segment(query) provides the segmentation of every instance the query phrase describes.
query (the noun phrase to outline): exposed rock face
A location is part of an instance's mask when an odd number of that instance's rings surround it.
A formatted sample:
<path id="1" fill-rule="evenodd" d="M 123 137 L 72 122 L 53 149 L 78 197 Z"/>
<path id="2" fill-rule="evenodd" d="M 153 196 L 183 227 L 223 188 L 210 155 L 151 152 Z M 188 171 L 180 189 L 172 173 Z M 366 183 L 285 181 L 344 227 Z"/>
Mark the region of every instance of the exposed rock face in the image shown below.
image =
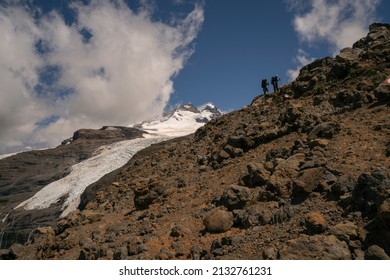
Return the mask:
<path id="1" fill-rule="evenodd" d="M 250 105 L 211 121 L 192 135 L 152 146 L 139 152 L 123 167 L 90 186 L 84 194 L 78 211 L 73 212 L 50 228 L 36 230 L 31 234 L 29 242 L 23 246 L 16 244 L 0 252 L 1 259 L 20 259 L 387 259 L 390 254 L 389 207 L 389 183 L 390 161 L 388 154 L 390 130 L 386 125 L 390 120 L 390 104 L 383 89 L 377 90 L 390 75 L 390 25 L 375 24 L 370 27 L 370 33 L 351 48 L 342 50 L 338 57 L 320 59 L 304 67 L 295 82 L 282 88 L 280 96 L 256 97 Z M 288 94 L 293 98 L 285 99 L 284 94 Z"/>

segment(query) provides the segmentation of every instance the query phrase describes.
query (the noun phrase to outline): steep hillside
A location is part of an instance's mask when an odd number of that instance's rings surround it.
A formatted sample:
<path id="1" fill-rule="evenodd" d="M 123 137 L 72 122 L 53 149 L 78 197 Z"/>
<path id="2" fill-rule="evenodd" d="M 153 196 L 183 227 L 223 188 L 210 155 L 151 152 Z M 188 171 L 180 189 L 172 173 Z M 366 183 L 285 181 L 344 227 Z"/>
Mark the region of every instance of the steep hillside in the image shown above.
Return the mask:
<path id="1" fill-rule="evenodd" d="M 107 175 L 96 183 L 88 187 L 81 200 L 80 209 L 71 213 L 54 226 L 37 228 L 25 246 L 15 244 L 9 249 L 0 251 L 2 258 L 31 259 L 389 259 L 390 249 L 390 93 L 390 25 L 375 24 L 370 26 L 369 34 L 349 48 L 342 50 L 337 57 L 320 59 L 304 67 L 296 81 L 285 87 L 277 94 L 256 97 L 250 105 L 211 121 L 192 135 L 157 144 L 138 152 L 124 167 Z"/>

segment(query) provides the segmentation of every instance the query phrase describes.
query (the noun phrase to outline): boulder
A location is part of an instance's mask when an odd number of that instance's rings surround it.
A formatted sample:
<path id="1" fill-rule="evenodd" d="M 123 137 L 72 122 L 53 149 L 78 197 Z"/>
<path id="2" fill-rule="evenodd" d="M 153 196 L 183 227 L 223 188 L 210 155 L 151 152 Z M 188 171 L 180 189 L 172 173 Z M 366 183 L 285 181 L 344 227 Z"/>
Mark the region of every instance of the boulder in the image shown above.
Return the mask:
<path id="1" fill-rule="evenodd" d="M 308 136 L 308 140 L 313 140 L 319 138 L 321 138 L 332 139 L 334 134 L 338 132 L 339 130 L 340 129 L 338 124 L 331 122 L 326 122 L 319 124 L 313 128 L 310 132 Z"/>
<path id="2" fill-rule="evenodd" d="M 336 58 L 337 61 L 342 62 L 355 61 L 359 59 L 359 55 L 363 52 L 363 50 L 358 48 L 352 48 L 348 47 L 341 50 L 340 53 Z"/>
<path id="3" fill-rule="evenodd" d="M 242 156 L 243 154 L 243 150 L 240 148 L 229 145 L 227 145 L 224 147 L 224 151 L 228 154 L 229 154 L 229 156 L 233 158 Z"/>
<path id="4" fill-rule="evenodd" d="M 268 182 L 267 183 L 267 190 L 268 190 L 272 193 L 285 199 L 290 198 L 292 192 L 293 186 L 293 181 L 292 181 L 290 176 L 281 170 L 276 170 L 271 176 Z"/>
<path id="5" fill-rule="evenodd" d="M 352 222 L 348 222 L 346 223 L 341 223 L 334 226 L 330 229 L 331 233 L 339 239 L 339 240 L 348 242 L 350 240 L 356 239 L 358 236 L 357 230 L 357 226 L 353 223 Z"/>
<path id="6" fill-rule="evenodd" d="M 309 194 L 319 187 L 319 185 L 323 179 L 325 169 L 321 167 L 317 168 L 313 168 L 307 169 L 299 173 L 298 177 L 294 180 L 293 184 L 293 188 L 294 196 L 302 194 L 306 195 Z"/>
<path id="7" fill-rule="evenodd" d="M 267 189 L 283 198 L 288 198 L 291 196 L 293 188 L 293 181 L 298 175 L 298 171 L 300 166 L 305 160 L 305 155 L 301 153 L 297 153 L 286 160 L 279 160 L 274 172 L 270 177 L 269 181 L 267 183 Z"/>
<path id="8" fill-rule="evenodd" d="M 276 168 L 276 170 L 282 170 L 288 174 L 291 175 L 296 175 L 297 169 L 298 171 L 300 166 L 304 161 L 305 163 L 305 154 L 301 153 L 297 153 L 289 157 L 284 161 L 280 161 L 280 162 Z"/>
<path id="9" fill-rule="evenodd" d="M 206 215 L 206 216 L 203 221 L 206 230 L 210 232 L 218 233 L 222 233 L 227 231 L 232 227 L 233 223 L 233 215 L 231 212 L 221 209 L 215 209 Z"/>
<path id="10" fill-rule="evenodd" d="M 231 185 L 229 186 L 228 186 L 226 191 L 223 193 L 218 202 L 218 206 L 219 205 L 225 206 L 228 210 L 240 209 L 244 208 L 246 204 L 251 198 L 251 192 L 249 188 L 241 186 L 235 185 Z"/>
<path id="11" fill-rule="evenodd" d="M 365 173 L 359 176 L 356 186 L 352 193 L 352 197 L 355 207 L 359 210 L 364 212 L 369 215 L 375 213 L 380 205 L 385 199 L 389 197 L 390 193 L 390 171 L 385 168 L 378 168 L 369 174 Z"/>
<path id="12" fill-rule="evenodd" d="M 270 177 L 270 172 L 264 168 L 264 165 L 260 163 L 249 163 L 247 166 L 248 173 L 247 182 L 250 186 L 254 186 L 266 184 Z"/>
<path id="13" fill-rule="evenodd" d="M 336 182 L 332 186 L 331 188 L 332 192 L 333 192 L 338 195 L 343 195 L 347 193 L 352 192 L 356 184 L 357 180 L 357 178 L 351 174 L 347 173 L 337 178 Z"/>
<path id="14" fill-rule="evenodd" d="M 269 206 L 261 204 L 257 204 L 249 206 L 246 210 L 247 214 L 245 218 L 242 222 L 243 227 L 252 227 L 258 225 L 264 225 L 268 224 L 272 221 L 273 215 L 269 208 L 271 208 Z"/>
<path id="15" fill-rule="evenodd" d="M 227 139 L 227 144 L 233 147 L 238 148 L 243 148 L 244 146 L 244 136 L 229 136 L 228 141 Z"/>
<path id="16" fill-rule="evenodd" d="M 382 248 L 376 245 L 371 245 L 373 246 L 368 247 L 365 253 L 365 259 L 370 260 L 390 260 L 390 258 L 388 254 L 386 254 L 385 250 Z"/>
<path id="17" fill-rule="evenodd" d="M 351 256 L 350 251 L 346 242 L 338 240 L 335 236 L 331 235 L 330 236 L 318 235 L 310 236 L 306 235 L 302 235 L 295 239 L 289 240 L 284 244 L 283 244 L 279 250 L 279 255 L 280 259 L 285 260 L 305 260 L 303 259 L 312 260 L 316 259 L 327 260 L 350 260 Z"/>

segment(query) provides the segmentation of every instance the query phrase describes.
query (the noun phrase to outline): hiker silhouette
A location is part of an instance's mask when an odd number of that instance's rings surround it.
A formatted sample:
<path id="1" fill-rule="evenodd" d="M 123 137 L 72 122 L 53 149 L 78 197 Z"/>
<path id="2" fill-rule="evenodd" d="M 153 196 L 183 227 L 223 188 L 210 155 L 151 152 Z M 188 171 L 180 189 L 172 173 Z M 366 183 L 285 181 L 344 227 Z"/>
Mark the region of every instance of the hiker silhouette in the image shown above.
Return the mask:
<path id="1" fill-rule="evenodd" d="M 280 81 L 280 80 L 277 75 L 276 75 L 272 77 L 271 80 L 271 84 L 273 85 L 274 91 L 274 92 L 278 92 L 279 90 L 278 85 L 278 81 Z"/>
<path id="2" fill-rule="evenodd" d="M 268 85 L 269 85 L 267 81 L 267 79 L 263 79 L 261 84 L 263 91 L 263 92 L 265 96 L 268 92 Z"/>

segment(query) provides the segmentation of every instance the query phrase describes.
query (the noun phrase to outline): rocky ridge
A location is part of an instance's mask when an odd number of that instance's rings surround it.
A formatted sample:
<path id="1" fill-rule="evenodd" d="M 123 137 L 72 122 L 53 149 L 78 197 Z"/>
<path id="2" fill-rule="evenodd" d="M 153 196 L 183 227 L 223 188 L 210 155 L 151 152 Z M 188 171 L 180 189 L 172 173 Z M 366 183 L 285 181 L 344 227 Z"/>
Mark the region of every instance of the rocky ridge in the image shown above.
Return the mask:
<path id="1" fill-rule="evenodd" d="M 390 24 L 372 24 L 368 35 L 333 58 L 319 59 L 301 69 L 299 77 L 276 94 L 256 97 L 250 105 L 211 121 L 192 135 L 157 144 L 139 152 L 122 168 L 105 176 L 86 190 L 79 208 L 53 226 L 37 228 L 26 245 L 15 244 L 8 249 L 0 251 L 1 259 L 18 259 L 390 259 L 390 86 L 387 81 L 390 76 Z"/>

